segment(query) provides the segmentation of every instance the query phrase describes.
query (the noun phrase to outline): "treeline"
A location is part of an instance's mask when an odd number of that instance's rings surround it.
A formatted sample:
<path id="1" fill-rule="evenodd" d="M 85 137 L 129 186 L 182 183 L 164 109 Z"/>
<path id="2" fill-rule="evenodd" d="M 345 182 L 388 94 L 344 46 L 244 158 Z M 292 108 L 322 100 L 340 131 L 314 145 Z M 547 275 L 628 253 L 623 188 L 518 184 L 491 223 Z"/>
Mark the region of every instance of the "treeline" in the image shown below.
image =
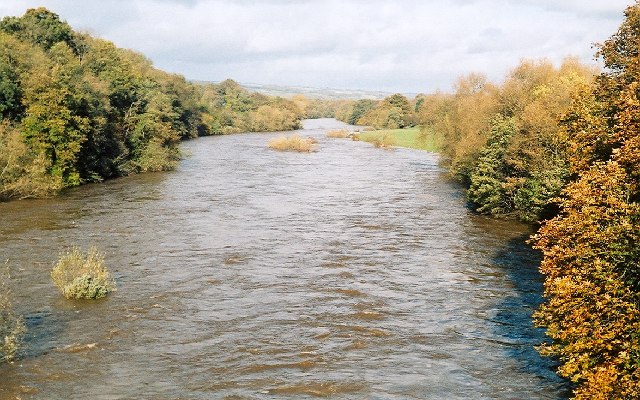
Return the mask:
<path id="1" fill-rule="evenodd" d="M 603 73 L 569 58 L 557 68 L 547 61 L 524 61 L 508 75 L 502 85 L 491 84 L 481 75 L 470 75 L 458 81 L 455 93 L 427 95 L 417 109 L 417 117 L 424 130 L 440 138 L 443 160 L 455 176 L 468 187 L 468 199 L 478 212 L 516 218 L 542 225 L 532 240 L 543 255 L 541 270 L 545 276 L 545 302 L 535 314 L 536 321 L 554 341 L 541 347 L 542 353 L 556 358 L 560 363 L 559 373 L 573 382 L 575 399 L 639 399 L 640 393 L 640 2 L 625 10 L 626 19 L 616 34 L 599 47 L 598 55 L 606 68 Z"/>
<path id="2" fill-rule="evenodd" d="M 294 101 L 278 97 L 272 97 L 257 93 L 250 93 L 236 82 L 230 79 L 217 84 L 208 84 L 200 85 L 201 101 L 205 108 L 204 121 L 211 134 L 223 134 L 244 132 L 283 131 L 301 128 L 301 119 L 305 118 L 304 112 Z"/>
<path id="3" fill-rule="evenodd" d="M 509 74 L 501 85 L 489 83 L 484 75 L 472 74 L 459 79 L 454 94 L 437 94 L 424 96 L 417 113 L 423 129 L 437 135 L 441 144 L 442 160 L 456 177 L 468 187 L 468 199 L 479 213 L 513 217 L 530 223 L 554 216 L 558 206 L 551 200 L 557 197 L 569 178 L 567 134 L 561 128 L 560 119 L 567 111 L 575 95 L 591 85 L 597 70 L 581 64 L 576 59 L 566 59 L 558 68 L 548 61 L 524 61 Z"/>
<path id="4" fill-rule="evenodd" d="M 415 112 L 416 104 L 411 102 L 403 94 L 393 94 L 380 101 L 364 99 L 343 104 L 336 111 L 336 118 L 349 124 L 370 126 L 377 129 L 394 129 L 410 127 L 416 125 L 416 117 Z"/>
<path id="5" fill-rule="evenodd" d="M 172 169 L 179 157 L 178 144 L 183 139 L 206 135 L 246 131 L 287 130 L 299 127 L 302 113 L 292 101 L 250 94 L 231 80 L 217 85 L 197 85 L 186 81 L 182 76 L 166 73 L 155 68 L 149 60 L 134 51 L 117 48 L 113 43 L 75 31 L 55 14 L 44 8 L 29 9 L 23 17 L 5 17 L 0 23 L 0 199 L 36 197 L 46 196 L 60 189 L 138 172 Z"/>
<path id="6" fill-rule="evenodd" d="M 558 216 L 546 223 L 537 236 L 537 247 L 543 251 L 542 273 L 546 274 L 545 293 L 547 300 L 537 314 L 538 322 L 547 327 L 547 332 L 555 341 L 544 349 L 545 353 L 559 358 L 562 363 L 560 373 L 580 385 L 575 392 L 577 399 L 640 399 L 640 81 L 640 2 L 626 9 L 626 18 L 616 34 L 599 47 L 598 54 L 604 62 L 605 72 L 599 75 L 592 87 L 582 87 L 575 97 L 570 109 L 562 119 L 562 132 L 568 140 L 570 181 L 563 191 Z"/>
<path id="7" fill-rule="evenodd" d="M 419 98 L 412 100 L 401 94 L 393 94 L 382 100 L 365 99 L 357 100 L 342 100 L 308 99 L 301 95 L 296 95 L 292 99 L 302 112 L 305 118 L 335 118 L 348 124 L 367 126 L 378 129 L 395 129 L 415 126 L 418 122 L 416 112 L 423 100 Z"/>

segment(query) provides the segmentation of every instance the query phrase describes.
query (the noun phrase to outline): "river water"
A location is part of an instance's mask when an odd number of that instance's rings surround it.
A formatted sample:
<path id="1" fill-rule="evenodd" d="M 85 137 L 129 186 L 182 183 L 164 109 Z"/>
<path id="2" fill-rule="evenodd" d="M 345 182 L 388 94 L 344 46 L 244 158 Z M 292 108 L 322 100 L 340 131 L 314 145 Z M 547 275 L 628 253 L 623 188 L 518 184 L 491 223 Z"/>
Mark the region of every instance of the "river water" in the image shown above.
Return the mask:
<path id="1" fill-rule="evenodd" d="M 530 233 L 522 225 L 475 216 L 467 210 L 462 190 L 447 179 L 434 154 L 406 149 L 382 150 L 365 143 L 324 137 L 327 129 L 349 127 L 334 120 L 307 120 L 302 134 L 318 139 L 318 152 L 305 154 L 271 151 L 265 143 L 276 134 L 244 134 L 196 139 L 182 144 L 187 156 L 175 172 L 134 176 L 77 188 L 55 199 L 0 204 L 0 258 L 10 264 L 17 311 L 24 315 L 29 329 L 19 361 L 0 367 L 0 399 L 300 399 L 321 397 L 343 399 L 566 399 L 566 385 L 556 377 L 550 362 L 538 356 L 533 346 L 544 340 L 543 332 L 532 327 L 530 315 L 540 299 L 541 286 L 536 255 L 521 241 Z M 96 302 L 64 300 L 52 284 L 48 274 L 60 251 L 72 245 L 100 247 L 119 289 L 107 298 Z"/>

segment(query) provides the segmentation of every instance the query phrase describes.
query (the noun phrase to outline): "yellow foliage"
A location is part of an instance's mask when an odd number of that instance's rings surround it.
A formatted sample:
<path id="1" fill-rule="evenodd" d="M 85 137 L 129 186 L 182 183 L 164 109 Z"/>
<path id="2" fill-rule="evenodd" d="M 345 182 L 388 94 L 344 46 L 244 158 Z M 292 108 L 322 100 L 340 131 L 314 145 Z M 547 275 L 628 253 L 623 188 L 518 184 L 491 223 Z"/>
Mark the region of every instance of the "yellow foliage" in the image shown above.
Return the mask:
<path id="1" fill-rule="evenodd" d="M 73 299 L 95 299 L 104 297 L 110 292 L 115 291 L 115 283 L 109 272 L 104 265 L 104 255 L 98 251 L 95 247 L 90 248 L 86 255 L 78 248 L 76 246 L 62 255 L 51 271 L 51 276 L 54 283 L 61 291 L 66 298 Z"/>
<path id="2" fill-rule="evenodd" d="M 311 152 L 315 150 L 314 143 L 316 142 L 311 138 L 303 138 L 298 135 L 293 135 L 291 136 L 280 136 L 276 138 L 272 139 L 268 142 L 268 147 L 275 150 L 284 151 Z"/>
<path id="3" fill-rule="evenodd" d="M 331 130 L 326 133 L 327 138 L 345 138 L 349 137 L 350 133 L 346 130 L 345 129 L 342 129 L 338 130 Z"/>
<path id="4" fill-rule="evenodd" d="M 46 197 L 54 193 L 62 187 L 61 177 L 54 177 L 48 174 L 51 164 L 43 152 L 32 152 L 25 143 L 19 131 L 2 122 L 0 126 L 0 200 L 8 198 Z"/>
<path id="5" fill-rule="evenodd" d="M 640 103 L 637 78 L 640 74 L 640 66 L 637 62 L 637 46 L 640 29 L 640 2 L 625 10 L 626 19 L 616 34 L 599 48 L 608 71 L 600 76 L 593 89 L 582 87 L 576 94 L 570 110 L 564 118 L 571 155 L 569 159 L 575 180 L 564 189 L 559 215 L 544 225 L 535 238 L 537 247 L 544 252 L 541 270 L 546 276 L 545 289 L 546 302 L 535 315 L 537 321 L 554 341 L 543 348 L 545 354 L 557 357 L 562 364 L 558 372 L 576 382 L 575 399 L 635 399 L 640 398 L 640 237 Z"/>

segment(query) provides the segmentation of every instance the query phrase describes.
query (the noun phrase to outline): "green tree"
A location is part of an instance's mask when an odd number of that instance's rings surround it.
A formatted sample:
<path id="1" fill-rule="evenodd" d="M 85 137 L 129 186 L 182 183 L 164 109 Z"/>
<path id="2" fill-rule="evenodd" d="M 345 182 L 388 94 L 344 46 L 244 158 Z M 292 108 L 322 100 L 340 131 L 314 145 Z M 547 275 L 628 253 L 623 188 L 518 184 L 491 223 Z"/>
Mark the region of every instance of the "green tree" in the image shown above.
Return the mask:
<path id="1" fill-rule="evenodd" d="M 19 75 L 16 70 L 11 66 L 9 61 L 4 59 L 0 58 L 0 118 L 17 119 L 21 114 L 23 110 L 22 103 L 21 104 L 22 92 Z"/>
<path id="2" fill-rule="evenodd" d="M 0 29 L 21 39 L 40 46 L 46 50 L 48 50 L 56 44 L 60 42 L 64 42 L 71 48 L 77 51 L 75 39 L 75 35 L 71 27 L 65 22 L 60 20 L 59 16 L 43 7 L 34 9 L 30 9 L 21 17 L 6 17 L 0 21 Z"/>
<path id="3" fill-rule="evenodd" d="M 505 191 L 505 180 L 509 173 L 508 168 L 504 160 L 504 156 L 509 145 L 510 139 L 518 133 L 518 128 L 513 118 L 496 117 L 492 123 L 491 135 L 478 160 L 477 165 L 470 177 L 471 183 L 467 194 L 469 198 L 476 206 L 478 212 L 492 214 L 506 214 L 513 211 L 513 203 Z"/>
<path id="4" fill-rule="evenodd" d="M 51 161 L 51 175 L 61 178 L 64 186 L 76 186 L 82 182 L 76 165 L 77 157 L 90 129 L 90 119 L 81 113 L 85 108 L 82 97 L 74 89 L 73 85 L 79 71 L 69 60 L 73 59 L 71 51 L 65 43 L 58 43 L 50 49 L 54 62 L 51 66 L 50 76 L 40 78 L 40 89 L 26 98 L 27 106 L 22 124 L 23 133 L 31 146 L 44 152 Z"/>
<path id="5" fill-rule="evenodd" d="M 372 100 L 368 99 L 363 99 L 355 102 L 352 107 L 352 110 L 346 122 L 352 125 L 358 124 L 360 119 L 369 111 L 375 108 L 376 102 Z"/>

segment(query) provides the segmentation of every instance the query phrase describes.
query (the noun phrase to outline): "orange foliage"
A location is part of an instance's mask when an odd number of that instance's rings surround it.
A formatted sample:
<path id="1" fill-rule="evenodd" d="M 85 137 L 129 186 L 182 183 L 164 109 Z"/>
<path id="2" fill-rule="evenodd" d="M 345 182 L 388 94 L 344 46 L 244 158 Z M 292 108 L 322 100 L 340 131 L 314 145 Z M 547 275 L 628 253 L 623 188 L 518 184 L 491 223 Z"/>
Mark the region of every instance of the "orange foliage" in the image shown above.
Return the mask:
<path id="1" fill-rule="evenodd" d="M 542 349 L 544 354 L 558 357 L 562 364 L 558 372 L 578 384 L 574 393 L 576 399 L 640 399 L 640 107 L 637 78 L 640 74 L 637 47 L 640 42 L 640 4 L 636 3 L 625 11 L 626 19 L 618 32 L 599 49 L 608 71 L 599 77 L 593 93 L 581 92 L 564 122 L 571 141 L 571 169 L 577 178 L 564 189 L 560 215 L 547 223 L 535 238 L 544 255 L 541 270 L 546 276 L 545 290 L 546 302 L 536 314 L 537 322 L 547 328 L 547 333 L 554 341 Z"/>

